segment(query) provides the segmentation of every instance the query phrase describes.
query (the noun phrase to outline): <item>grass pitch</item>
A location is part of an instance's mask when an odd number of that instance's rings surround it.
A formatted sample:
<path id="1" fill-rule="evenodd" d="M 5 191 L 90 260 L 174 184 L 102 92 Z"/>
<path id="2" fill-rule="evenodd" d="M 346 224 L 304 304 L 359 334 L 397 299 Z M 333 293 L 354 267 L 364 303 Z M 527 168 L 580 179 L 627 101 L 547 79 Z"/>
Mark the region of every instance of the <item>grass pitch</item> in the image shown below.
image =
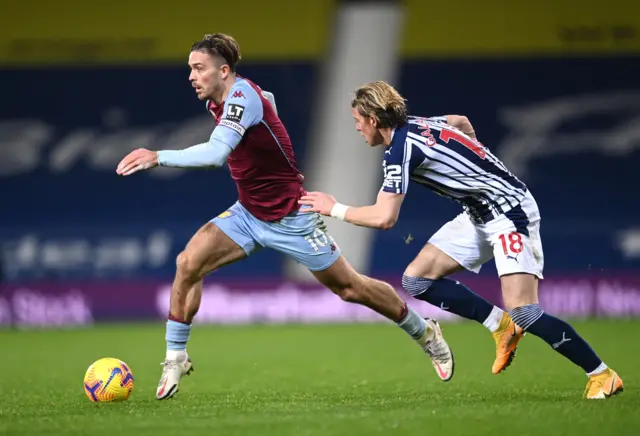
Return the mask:
<path id="1" fill-rule="evenodd" d="M 266 435 L 405 435 L 412 434 L 448 435 L 567 435 L 640 434 L 640 380 L 639 357 L 640 321 L 582 321 L 573 324 L 625 381 L 625 393 L 606 401 L 586 401 L 581 398 L 587 380 L 584 373 L 531 334 L 523 339 L 516 360 L 505 374 L 491 375 L 494 347 L 488 330 L 474 323 L 445 324 L 442 329 L 456 356 L 456 373 L 449 383 L 441 382 L 420 349 L 400 330 L 389 324 L 367 325 L 270 326 L 232 327 L 194 326 L 189 348 L 196 370 L 184 379 L 174 400 L 156 401 L 154 397 L 164 355 L 164 325 L 111 325 L 64 331 L 0 331 L 0 434 L 15 435 Z M 131 399 L 125 403 L 91 404 L 83 392 L 83 376 L 89 364 L 101 357 L 117 357 L 127 362 L 135 375 L 135 386 Z"/>

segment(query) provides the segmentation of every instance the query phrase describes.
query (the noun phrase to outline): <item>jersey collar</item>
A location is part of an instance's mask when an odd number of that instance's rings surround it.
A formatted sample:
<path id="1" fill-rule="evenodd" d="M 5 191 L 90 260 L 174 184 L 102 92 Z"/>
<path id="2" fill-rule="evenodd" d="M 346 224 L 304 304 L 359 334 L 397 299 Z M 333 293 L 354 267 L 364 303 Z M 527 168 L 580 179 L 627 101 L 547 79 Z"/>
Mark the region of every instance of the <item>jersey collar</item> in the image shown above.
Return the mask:
<path id="1" fill-rule="evenodd" d="M 406 124 L 402 126 L 394 129 L 392 131 L 391 141 L 389 147 L 400 144 L 403 144 L 406 138 L 408 130 L 408 124 Z"/>

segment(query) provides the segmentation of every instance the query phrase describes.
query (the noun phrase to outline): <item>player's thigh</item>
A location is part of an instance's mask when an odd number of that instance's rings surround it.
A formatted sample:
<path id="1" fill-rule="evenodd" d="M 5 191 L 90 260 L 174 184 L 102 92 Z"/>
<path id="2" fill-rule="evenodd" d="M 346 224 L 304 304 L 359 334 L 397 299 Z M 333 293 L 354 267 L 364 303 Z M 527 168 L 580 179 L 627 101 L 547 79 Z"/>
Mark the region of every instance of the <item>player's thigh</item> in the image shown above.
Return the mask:
<path id="1" fill-rule="evenodd" d="M 200 228 L 188 243 L 184 250 L 178 257 L 178 267 L 182 272 L 201 277 L 221 267 L 245 258 L 259 248 L 252 231 L 251 221 L 241 206 L 237 203 Z"/>
<path id="2" fill-rule="evenodd" d="M 458 262 L 431 243 L 427 243 L 412 262 L 406 268 L 404 274 L 413 277 L 421 277 L 433 279 L 438 279 L 465 269 Z"/>
<path id="3" fill-rule="evenodd" d="M 500 276 L 504 305 L 507 310 L 531 304 L 538 304 L 538 284 L 539 280 L 536 275 L 527 273 L 513 273 Z"/>
<path id="4" fill-rule="evenodd" d="M 538 303 L 538 288 L 539 280 L 543 278 L 543 267 L 544 259 L 539 236 L 539 223 L 528 224 L 528 232 L 522 233 L 515 231 L 504 232 L 499 234 L 494 245 L 494 255 L 496 262 L 496 266 L 501 283 L 504 304 L 507 309 Z"/>
<path id="5" fill-rule="evenodd" d="M 264 246 L 275 250 L 293 259 L 306 267 L 311 271 L 321 271 L 326 269 L 339 259 L 341 253 L 340 249 L 328 232 L 321 216 L 315 213 L 297 212 L 289 215 L 277 222 L 266 223 L 261 236 Z"/>
<path id="6" fill-rule="evenodd" d="M 510 274 L 521 273 L 531 274 L 542 280 L 543 274 L 544 258 L 539 233 L 539 221 L 532 223 L 528 223 L 522 226 L 517 223 L 506 222 L 499 230 L 492 230 L 488 237 L 493 249 L 493 254 L 495 259 L 497 272 L 500 277 Z"/>
<path id="7" fill-rule="evenodd" d="M 536 208 L 527 211 L 527 203 L 523 201 L 523 207 L 518 206 L 508 213 L 485 225 L 483 230 L 487 239 L 492 245 L 498 274 L 501 278 L 504 303 L 509 308 L 538 302 L 538 281 L 543 278 L 544 257 L 540 234 L 540 218 Z"/>
<path id="8" fill-rule="evenodd" d="M 478 232 L 476 226 L 464 212 L 441 227 L 429 240 L 424 248 L 407 268 L 404 274 L 436 279 L 464 269 L 477 273 L 480 271 L 482 265 L 493 257 L 491 247 Z"/>
<path id="9" fill-rule="evenodd" d="M 187 244 L 184 250 L 178 255 L 177 262 L 178 272 L 198 278 L 202 278 L 207 274 L 223 266 L 245 258 L 247 256 L 244 250 L 226 234 L 214 222 L 208 222 L 199 229 L 193 236 Z"/>
<path id="10" fill-rule="evenodd" d="M 262 222 L 253 217 L 239 202 L 237 202 L 209 222 L 214 224 L 233 242 L 242 249 L 246 256 L 248 256 L 262 248 L 259 238 L 261 231 Z"/>
<path id="11" fill-rule="evenodd" d="M 333 292 L 339 295 L 343 294 L 345 290 L 353 289 L 364 279 L 349 263 L 344 256 L 339 255 L 335 262 L 325 269 L 312 271 L 312 273 L 317 280 Z"/>

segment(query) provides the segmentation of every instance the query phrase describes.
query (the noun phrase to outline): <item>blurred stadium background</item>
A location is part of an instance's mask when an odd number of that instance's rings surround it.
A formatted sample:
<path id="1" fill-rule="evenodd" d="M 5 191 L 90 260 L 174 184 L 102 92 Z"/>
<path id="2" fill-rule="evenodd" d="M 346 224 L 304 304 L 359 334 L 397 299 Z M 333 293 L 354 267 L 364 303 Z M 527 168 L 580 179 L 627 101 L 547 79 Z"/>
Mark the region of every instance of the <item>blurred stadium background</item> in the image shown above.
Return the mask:
<path id="1" fill-rule="evenodd" d="M 408 100 L 411 112 L 422 115 L 467 114 L 481 140 L 529 185 L 541 208 L 547 279 L 541 284 L 541 299 L 548 312 L 576 317 L 640 316 L 640 203 L 637 198 L 640 173 L 640 2 L 609 0 L 605 9 L 595 0 L 584 0 L 578 9 L 571 1 L 512 2 L 501 0 L 478 2 L 293 0 L 226 2 L 192 0 L 187 4 L 113 0 L 110 4 L 81 1 L 49 2 L 32 0 L 7 4 L 0 28 L 0 228 L 1 267 L 0 325 L 50 326 L 124 320 L 164 320 L 176 257 L 194 231 L 236 201 L 236 189 L 227 171 L 187 171 L 163 169 L 129 178 L 116 177 L 115 165 L 131 148 L 183 148 L 206 139 L 215 125 L 190 88 L 186 62 L 190 45 L 206 33 L 225 32 L 237 38 L 244 54 L 238 72 L 275 94 L 279 113 L 291 137 L 309 189 L 327 190 L 349 204 L 371 203 L 381 183 L 380 150 L 369 150 L 354 131 L 349 111 L 350 91 L 367 80 L 384 79 L 396 85 Z M 344 303 L 309 280 L 309 275 L 274 252 L 263 252 L 208 277 L 198 322 L 225 323 L 350 321 L 376 319 L 365 310 Z M 459 212 L 457 206 L 414 185 L 395 228 L 385 232 L 360 229 L 330 220 L 329 228 L 351 262 L 363 272 L 398 284 L 403 270 L 432 232 Z M 498 304 L 501 300 L 494 265 L 488 264 L 479 275 L 462 274 L 469 285 Z M 424 315 L 449 316 L 422 304 Z"/>

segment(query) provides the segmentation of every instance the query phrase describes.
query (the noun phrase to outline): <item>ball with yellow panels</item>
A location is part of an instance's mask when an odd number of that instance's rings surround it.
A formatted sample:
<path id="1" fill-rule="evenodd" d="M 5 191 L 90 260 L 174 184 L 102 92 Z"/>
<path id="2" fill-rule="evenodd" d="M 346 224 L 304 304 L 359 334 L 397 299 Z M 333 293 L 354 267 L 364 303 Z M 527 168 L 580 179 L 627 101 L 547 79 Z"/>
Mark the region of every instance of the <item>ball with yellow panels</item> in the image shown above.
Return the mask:
<path id="1" fill-rule="evenodd" d="M 134 387 L 134 377 L 132 371 L 126 363 L 116 358 L 101 358 L 90 365 L 86 372 L 84 379 L 84 391 L 91 402 L 116 402 L 128 400 Z"/>

